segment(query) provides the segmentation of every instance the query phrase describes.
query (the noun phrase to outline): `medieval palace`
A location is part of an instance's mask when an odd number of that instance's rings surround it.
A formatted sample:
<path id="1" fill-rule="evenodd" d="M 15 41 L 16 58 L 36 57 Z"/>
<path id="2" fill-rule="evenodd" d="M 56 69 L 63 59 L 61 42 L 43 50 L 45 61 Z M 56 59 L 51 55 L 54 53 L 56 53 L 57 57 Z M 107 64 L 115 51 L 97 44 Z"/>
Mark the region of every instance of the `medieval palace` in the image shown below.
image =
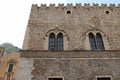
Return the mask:
<path id="1" fill-rule="evenodd" d="M 71 4 L 63 5 L 65 4 L 60 4 L 56 6 L 55 4 L 50 4 L 48 7 L 46 4 L 42 4 L 39 6 L 35 4 L 33 4 L 31 8 L 31 11 L 27 26 L 24 40 L 23 45 L 20 56 L 20 61 L 19 65 L 17 79 L 15 80 L 120 80 L 120 5 L 115 6 L 117 5 L 111 4 L 110 5 L 102 4 L 101 5 L 95 4 L 91 5 L 87 4 L 82 5 L 80 4 L 73 5 Z"/>

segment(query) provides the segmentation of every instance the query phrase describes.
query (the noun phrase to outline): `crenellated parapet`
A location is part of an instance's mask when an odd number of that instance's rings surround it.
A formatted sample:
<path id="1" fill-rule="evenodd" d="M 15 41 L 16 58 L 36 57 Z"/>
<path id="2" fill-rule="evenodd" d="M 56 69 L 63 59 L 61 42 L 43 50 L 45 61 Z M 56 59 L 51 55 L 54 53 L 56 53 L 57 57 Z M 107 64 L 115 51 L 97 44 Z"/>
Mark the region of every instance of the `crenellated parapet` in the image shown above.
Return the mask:
<path id="1" fill-rule="evenodd" d="M 46 5 L 48 4 L 41 4 L 39 7 L 37 4 L 33 4 L 32 7 L 33 8 L 39 9 L 40 8 L 48 9 L 49 8 L 77 8 L 77 9 L 82 7 L 83 8 L 88 8 L 86 9 L 91 8 L 101 8 L 99 9 L 104 8 L 108 8 L 112 9 L 116 8 L 120 8 L 120 4 L 116 5 L 115 4 L 111 4 L 107 5 L 108 4 L 102 4 L 100 5 L 96 3 L 94 3 L 91 5 L 88 3 L 86 3 L 82 5 L 81 3 L 77 3 L 74 5 L 71 3 L 69 3 L 65 5 L 63 4 L 57 4 L 59 5 L 52 4 Z"/>

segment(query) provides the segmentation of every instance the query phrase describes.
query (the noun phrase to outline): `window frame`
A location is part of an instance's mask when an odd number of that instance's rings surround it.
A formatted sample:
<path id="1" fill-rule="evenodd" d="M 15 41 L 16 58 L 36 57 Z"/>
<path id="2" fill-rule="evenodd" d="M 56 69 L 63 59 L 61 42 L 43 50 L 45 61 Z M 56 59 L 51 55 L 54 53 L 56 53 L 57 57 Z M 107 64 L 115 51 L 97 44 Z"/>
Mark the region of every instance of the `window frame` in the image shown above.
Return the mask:
<path id="1" fill-rule="evenodd" d="M 57 38 L 57 42 L 56 40 L 57 44 L 56 42 L 57 48 L 58 51 L 62 51 L 64 47 L 63 44 L 63 40 L 64 42 L 63 38 L 63 34 L 62 33 L 58 33 Z"/>
<path id="2" fill-rule="evenodd" d="M 13 62 L 8 62 L 8 64 L 6 74 L 5 80 L 7 80 L 8 76 L 9 78 L 9 80 L 12 80 L 13 76 L 15 63 Z M 10 71 L 9 72 L 10 66 L 12 63 L 12 70 Z"/>
<path id="3" fill-rule="evenodd" d="M 98 80 L 98 78 L 110 78 L 110 80 L 112 80 L 112 76 L 106 75 L 104 76 L 95 76 L 95 80 Z"/>
<path id="4" fill-rule="evenodd" d="M 103 39 L 101 34 L 100 33 L 96 33 L 96 40 L 97 50 L 105 50 L 104 45 Z M 99 39 L 99 40 L 98 41 L 98 39 Z"/>
<path id="5" fill-rule="evenodd" d="M 49 75 L 48 80 L 51 78 L 62 78 L 62 80 L 64 80 L 64 77 L 62 76 L 50 76 Z"/>
<path id="6" fill-rule="evenodd" d="M 55 44 L 56 44 L 56 38 L 54 33 L 50 33 L 50 35 L 49 35 L 49 47 L 48 48 L 49 51 L 53 51 L 56 50 L 56 45 Z M 53 40 L 53 35 L 54 35 L 54 40 Z M 53 46 L 55 47 L 52 49 Z M 54 42 L 54 45 L 53 45 Z M 52 34 L 54 34 L 52 35 Z"/>
<path id="7" fill-rule="evenodd" d="M 61 78 L 48 78 L 48 80 L 52 80 L 59 79 L 64 80 Z"/>
<path id="8" fill-rule="evenodd" d="M 9 63 L 8 65 L 7 72 L 9 73 L 13 72 L 14 67 L 14 63 Z M 11 67 L 12 64 L 12 69 Z"/>
<path id="9" fill-rule="evenodd" d="M 49 39 L 48 43 L 49 41 L 48 45 L 49 43 L 48 50 L 51 51 L 63 51 L 64 49 L 64 37 L 62 33 L 60 31 L 57 35 L 53 33 L 50 33 L 49 38 Z M 52 50 L 53 49 L 49 49 L 51 48 L 50 45 L 51 44 L 50 39 L 51 34 L 54 34 L 54 49 Z M 62 40 L 58 42 L 58 40 L 61 35 L 62 35 Z M 58 46 L 63 47 L 60 49 L 58 49 Z M 63 44 L 61 45 L 59 45 L 59 42 Z M 60 36 L 59 37 L 59 35 L 60 35 Z"/>
<path id="10" fill-rule="evenodd" d="M 56 24 L 56 27 L 53 29 L 48 30 L 45 35 L 44 40 L 44 44 L 43 42 L 44 46 L 44 50 L 48 50 L 49 52 L 49 35 L 52 33 L 54 33 L 56 36 L 58 33 L 62 33 L 63 35 L 63 50 L 69 50 L 69 37 L 65 31 L 58 28 L 57 26 L 59 26 L 60 28 L 60 26 Z"/>
<path id="11" fill-rule="evenodd" d="M 90 47 L 92 51 L 93 50 L 93 51 L 96 50 L 105 50 L 105 47 L 102 35 L 101 36 L 101 32 L 100 34 L 99 32 L 94 35 L 91 31 L 89 34 L 88 33 Z M 97 49 L 94 49 L 90 46 L 92 46 L 94 45 L 91 45 L 93 42 L 91 43 L 90 38 L 90 34 L 92 34 L 94 39 L 94 41 L 95 46 L 94 47 Z M 98 42 L 97 38 L 99 34 L 100 39 L 99 40 L 99 42 Z M 99 47 L 99 44 L 100 44 L 101 47 Z M 101 39 L 101 42 L 100 40 Z M 102 43 L 102 46 L 101 45 Z"/>
<path id="12" fill-rule="evenodd" d="M 95 37 L 93 33 L 89 33 L 89 41 L 91 50 L 97 50 L 97 47 Z"/>

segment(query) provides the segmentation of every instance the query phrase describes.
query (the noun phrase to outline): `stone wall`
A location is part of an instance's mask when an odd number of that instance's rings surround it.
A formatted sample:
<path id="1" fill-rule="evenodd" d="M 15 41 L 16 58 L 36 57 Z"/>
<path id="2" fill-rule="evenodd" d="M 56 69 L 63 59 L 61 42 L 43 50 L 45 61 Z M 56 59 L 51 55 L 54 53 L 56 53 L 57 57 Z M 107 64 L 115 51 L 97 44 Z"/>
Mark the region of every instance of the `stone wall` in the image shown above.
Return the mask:
<path id="1" fill-rule="evenodd" d="M 98 51 L 61 51 L 47 51 L 41 50 L 43 51 L 37 50 L 22 50 L 21 53 L 21 57 L 19 69 L 17 80 L 22 80 L 20 79 L 27 80 L 49 80 L 49 78 L 61 78 L 64 80 L 98 80 L 95 78 L 100 77 L 110 77 L 111 79 L 112 80 L 119 80 L 120 78 L 120 51 L 118 50 Z"/>
<path id="2" fill-rule="evenodd" d="M 38 79 L 44 80 L 48 80 L 48 78 L 55 77 L 60 78 L 64 78 L 64 80 L 95 80 L 96 76 L 108 76 L 112 78 L 112 80 L 119 80 L 120 78 L 120 66 L 119 68 L 120 64 L 120 59 L 111 59 L 113 58 L 109 59 L 82 59 L 78 58 L 80 59 L 73 58 L 75 59 L 59 58 L 53 59 L 47 58 L 49 59 L 34 59 L 34 70 L 33 68 L 32 73 L 33 77 L 32 80 L 40 80 Z"/>
<path id="3" fill-rule="evenodd" d="M 0 60 L 0 80 L 6 80 L 8 74 L 9 76 L 10 74 L 10 78 L 13 80 L 16 80 L 17 73 L 19 64 L 19 60 L 20 54 L 18 53 L 12 53 L 1 57 Z M 8 72 L 9 63 L 10 65 L 11 63 L 14 64 L 12 72 Z"/>
<path id="4" fill-rule="evenodd" d="M 111 79 L 112 80 L 119 80 L 120 78 L 120 58 L 21 58 L 21 60 L 18 74 L 17 80 L 48 80 L 50 78 L 63 78 L 63 80 L 96 80 L 96 77 L 101 76 L 106 77 L 110 77 Z"/>
<path id="5" fill-rule="evenodd" d="M 100 6 L 94 3 L 91 7 L 88 3 L 83 6 L 77 3 L 74 7 L 71 3 L 65 6 L 63 4 L 59 4 L 58 6 L 53 5 L 55 4 L 50 4 L 50 6 L 47 6 L 42 4 L 41 6 L 36 5 L 32 5 L 30 16 L 28 23 L 22 50 L 21 50 L 19 71 L 18 73 L 17 80 L 49 80 L 49 78 L 61 78 L 64 80 L 97 80 L 96 78 L 100 76 L 109 77 L 113 80 L 120 80 L 120 12 L 120 5 L 116 6 L 111 4 L 108 7 L 105 3 Z M 60 31 L 63 35 L 64 43 L 64 50 L 62 51 L 48 51 L 48 46 L 49 34 L 53 31 L 57 35 Z M 99 32 L 102 36 L 105 47 L 105 50 L 98 50 L 94 51 L 90 50 L 90 47 L 88 35 L 91 31 L 95 36 Z"/>
<path id="6" fill-rule="evenodd" d="M 103 5 L 99 6 L 96 4 L 95 4 L 92 6 L 86 4 L 83 6 L 82 6 L 79 4 L 78 4 L 74 6 L 69 4 L 70 5 L 65 6 L 61 5 L 57 6 L 52 5 L 48 6 L 43 5 L 39 6 L 35 5 L 32 5 L 30 17 L 28 23 L 25 37 L 23 45 L 23 49 L 43 50 L 47 50 L 48 48 L 48 43 L 45 43 L 49 41 L 48 40 L 46 35 L 49 31 L 57 28 L 60 30 L 64 31 L 67 35 L 68 37 L 67 43 L 65 46 L 69 46 L 64 50 L 73 50 L 76 48 L 86 50 L 90 50 L 89 40 L 87 39 L 89 31 L 90 32 L 98 32 L 102 34 L 105 47 L 106 50 L 119 50 L 120 48 L 120 32 L 119 34 L 120 26 L 120 6 L 110 5 L 111 6 Z M 72 13 L 68 14 L 67 15 L 67 11 L 69 11 Z"/>
<path id="7" fill-rule="evenodd" d="M 33 67 L 33 59 L 21 58 L 20 59 L 17 75 L 17 79 L 15 80 L 31 80 L 32 76 L 31 74 Z"/>

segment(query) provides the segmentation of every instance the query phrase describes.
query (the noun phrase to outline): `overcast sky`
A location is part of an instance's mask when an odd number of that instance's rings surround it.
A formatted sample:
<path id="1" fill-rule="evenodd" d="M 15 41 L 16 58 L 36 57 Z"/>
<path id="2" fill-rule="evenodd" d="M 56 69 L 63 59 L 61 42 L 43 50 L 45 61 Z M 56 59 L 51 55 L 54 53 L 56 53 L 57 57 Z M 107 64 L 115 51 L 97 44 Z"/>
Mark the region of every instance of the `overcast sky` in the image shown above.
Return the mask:
<path id="1" fill-rule="evenodd" d="M 21 48 L 22 48 L 23 41 L 26 28 L 26 27 L 28 20 L 30 12 L 31 5 L 34 3 L 35 4 L 41 5 L 39 4 L 44 3 L 48 4 L 47 5 L 51 3 L 57 3 L 55 4 L 61 3 L 65 3 L 63 4 L 70 3 L 74 3 L 72 4 L 79 3 L 83 3 L 81 4 L 87 3 L 91 3 L 89 4 L 96 3 L 100 3 L 98 4 L 105 3 L 109 4 L 111 3 L 115 3 L 117 6 L 120 2 L 120 0 L 1 0 L 0 3 L 0 44 L 7 42 L 12 43 L 12 44 Z"/>

